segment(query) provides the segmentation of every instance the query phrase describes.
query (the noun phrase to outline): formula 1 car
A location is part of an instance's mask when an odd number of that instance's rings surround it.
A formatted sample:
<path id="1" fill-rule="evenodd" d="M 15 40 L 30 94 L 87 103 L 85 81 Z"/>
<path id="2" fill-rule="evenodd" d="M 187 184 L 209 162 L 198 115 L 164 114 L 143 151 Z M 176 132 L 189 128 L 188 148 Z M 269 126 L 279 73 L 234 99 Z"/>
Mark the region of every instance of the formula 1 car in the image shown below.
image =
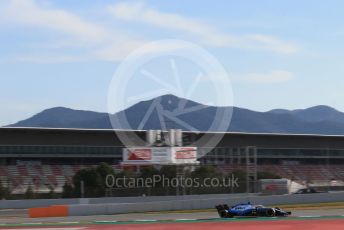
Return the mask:
<path id="1" fill-rule="evenodd" d="M 287 212 L 281 209 L 276 207 L 276 208 L 265 207 L 261 205 L 253 205 L 249 202 L 250 203 L 242 204 L 238 204 L 234 206 L 230 207 L 227 204 L 215 206 L 221 218 L 243 217 L 286 217 L 292 214 L 290 213 L 292 212 Z"/>

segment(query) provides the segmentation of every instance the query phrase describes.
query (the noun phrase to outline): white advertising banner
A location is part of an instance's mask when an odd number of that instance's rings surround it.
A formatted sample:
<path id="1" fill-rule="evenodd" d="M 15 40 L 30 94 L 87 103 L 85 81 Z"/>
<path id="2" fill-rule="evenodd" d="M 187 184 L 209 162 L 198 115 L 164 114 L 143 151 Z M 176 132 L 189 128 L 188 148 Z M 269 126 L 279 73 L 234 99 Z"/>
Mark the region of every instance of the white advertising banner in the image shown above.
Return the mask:
<path id="1" fill-rule="evenodd" d="M 185 163 L 186 164 L 190 164 L 197 163 L 197 147 L 142 147 L 144 148 L 137 147 L 132 148 L 123 148 L 123 162 L 121 163 L 128 164 L 181 164 Z"/>

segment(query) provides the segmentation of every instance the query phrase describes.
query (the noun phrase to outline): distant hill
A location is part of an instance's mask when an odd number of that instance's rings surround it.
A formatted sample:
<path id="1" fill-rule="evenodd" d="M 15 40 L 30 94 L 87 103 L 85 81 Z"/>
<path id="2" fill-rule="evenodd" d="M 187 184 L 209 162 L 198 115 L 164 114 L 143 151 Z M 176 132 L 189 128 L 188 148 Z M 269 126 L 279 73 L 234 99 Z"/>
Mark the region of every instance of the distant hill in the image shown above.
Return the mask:
<path id="1" fill-rule="evenodd" d="M 289 110 L 273 110 L 269 112 L 283 114 L 291 114 L 305 121 L 312 122 L 332 121 L 335 122 L 344 123 L 344 113 L 343 113 L 328 106 L 322 105 L 318 105 L 320 106 L 315 106 L 307 109 Z"/>
<path id="2" fill-rule="evenodd" d="M 62 128 L 109 128 L 109 124 L 102 124 L 102 120 L 106 121 L 108 117 L 108 113 L 101 113 L 89 111 L 77 110 L 61 107 L 57 107 L 48 109 L 41 112 L 28 119 L 19 122 L 8 126 L 11 127 L 39 127 Z"/>
<path id="3" fill-rule="evenodd" d="M 218 107 L 203 105 L 196 102 L 177 97 L 173 95 L 165 95 L 154 99 L 140 102 L 130 107 L 123 111 L 110 115 L 116 121 L 115 128 L 138 129 L 161 129 L 159 114 L 157 108 L 159 108 L 172 113 L 183 103 L 185 112 L 190 111 L 178 117 L 189 126 L 178 125 L 171 119 L 165 117 L 166 126 L 176 128 L 181 128 L 189 131 L 192 127 L 201 131 L 221 131 L 244 132 L 269 133 L 319 134 L 344 135 L 344 113 L 327 106 L 317 106 L 305 109 L 295 110 L 290 110 L 278 109 L 265 112 L 258 112 L 242 108 L 233 107 L 233 112 L 231 124 L 228 130 L 211 130 L 211 125 L 217 111 L 228 109 L 228 107 Z M 40 127 L 63 128 L 92 128 L 108 129 L 112 128 L 108 114 L 89 111 L 76 110 L 60 107 L 45 110 L 27 119 L 8 126 L 11 127 Z M 152 108 L 154 108 L 148 117 L 144 115 Z M 147 119 L 143 126 L 141 123 L 142 119 Z M 158 102 L 156 106 L 151 105 L 156 102 Z M 127 125 L 124 119 L 124 116 L 127 120 Z"/>

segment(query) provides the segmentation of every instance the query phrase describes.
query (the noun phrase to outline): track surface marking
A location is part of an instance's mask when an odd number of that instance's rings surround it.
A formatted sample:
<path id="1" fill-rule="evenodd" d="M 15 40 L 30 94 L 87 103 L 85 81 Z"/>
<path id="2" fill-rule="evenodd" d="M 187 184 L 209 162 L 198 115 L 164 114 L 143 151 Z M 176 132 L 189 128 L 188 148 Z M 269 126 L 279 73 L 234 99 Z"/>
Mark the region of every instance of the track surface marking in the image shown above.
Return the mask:
<path id="1" fill-rule="evenodd" d="M 124 224 L 102 224 L 83 226 L 67 226 L 55 227 L 51 226 L 47 227 L 12 227 L 0 228 L 4 230 L 18 229 L 33 230 L 108 230 L 112 229 L 129 230 L 186 230 L 184 229 L 193 230 L 226 230 L 230 229 L 251 230 L 303 230 L 307 229 L 316 230 L 322 230 L 326 229 L 337 230 L 343 230 L 344 223 L 344 219 L 339 218 L 337 219 L 323 219 L 313 218 L 311 219 L 289 220 L 285 219 L 281 220 L 273 220 L 233 221 L 193 222 L 159 222 L 153 223 L 147 222 Z"/>
<path id="2" fill-rule="evenodd" d="M 114 226 L 93 226 L 86 229 L 89 230 L 108 230 L 112 229 L 131 230 L 186 230 L 184 229 L 193 230 L 226 230 L 231 229 L 250 230 L 254 229 L 255 230 L 303 230 L 307 229 L 316 230 L 322 230 L 326 229 L 337 230 L 343 230 L 344 220 L 297 220 L 293 221 L 281 220 L 283 221 L 243 222 L 217 222 L 209 223 L 211 222 L 203 223 L 167 223 L 165 224 L 161 223 L 155 224 L 133 225 L 127 225 L 117 226 L 120 228 L 114 228 Z"/>

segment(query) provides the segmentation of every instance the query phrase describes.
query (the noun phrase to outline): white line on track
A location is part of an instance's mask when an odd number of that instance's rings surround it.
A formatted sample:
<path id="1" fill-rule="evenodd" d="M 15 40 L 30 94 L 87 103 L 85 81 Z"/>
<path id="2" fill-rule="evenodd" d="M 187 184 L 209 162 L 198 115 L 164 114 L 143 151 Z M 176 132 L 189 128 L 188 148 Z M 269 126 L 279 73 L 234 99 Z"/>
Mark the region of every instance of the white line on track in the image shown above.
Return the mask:
<path id="1" fill-rule="evenodd" d="M 198 219 L 196 219 L 176 219 L 176 221 L 194 221 Z"/>
<path id="2" fill-rule="evenodd" d="M 33 222 L 29 223 L 20 223 L 23 225 L 41 225 L 44 223 L 40 222 Z"/>
<path id="3" fill-rule="evenodd" d="M 60 224 L 78 224 L 81 222 L 77 221 L 65 221 L 61 222 L 57 222 Z"/>
<path id="4" fill-rule="evenodd" d="M 135 222 L 155 222 L 158 220 L 135 220 Z"/>
<path id="5" fill-rule="evenodd" d="M 94 223 L 116 223 L 119 221 L 113 220 L 105 220 L 101 221 L 94 221 Z"/>

